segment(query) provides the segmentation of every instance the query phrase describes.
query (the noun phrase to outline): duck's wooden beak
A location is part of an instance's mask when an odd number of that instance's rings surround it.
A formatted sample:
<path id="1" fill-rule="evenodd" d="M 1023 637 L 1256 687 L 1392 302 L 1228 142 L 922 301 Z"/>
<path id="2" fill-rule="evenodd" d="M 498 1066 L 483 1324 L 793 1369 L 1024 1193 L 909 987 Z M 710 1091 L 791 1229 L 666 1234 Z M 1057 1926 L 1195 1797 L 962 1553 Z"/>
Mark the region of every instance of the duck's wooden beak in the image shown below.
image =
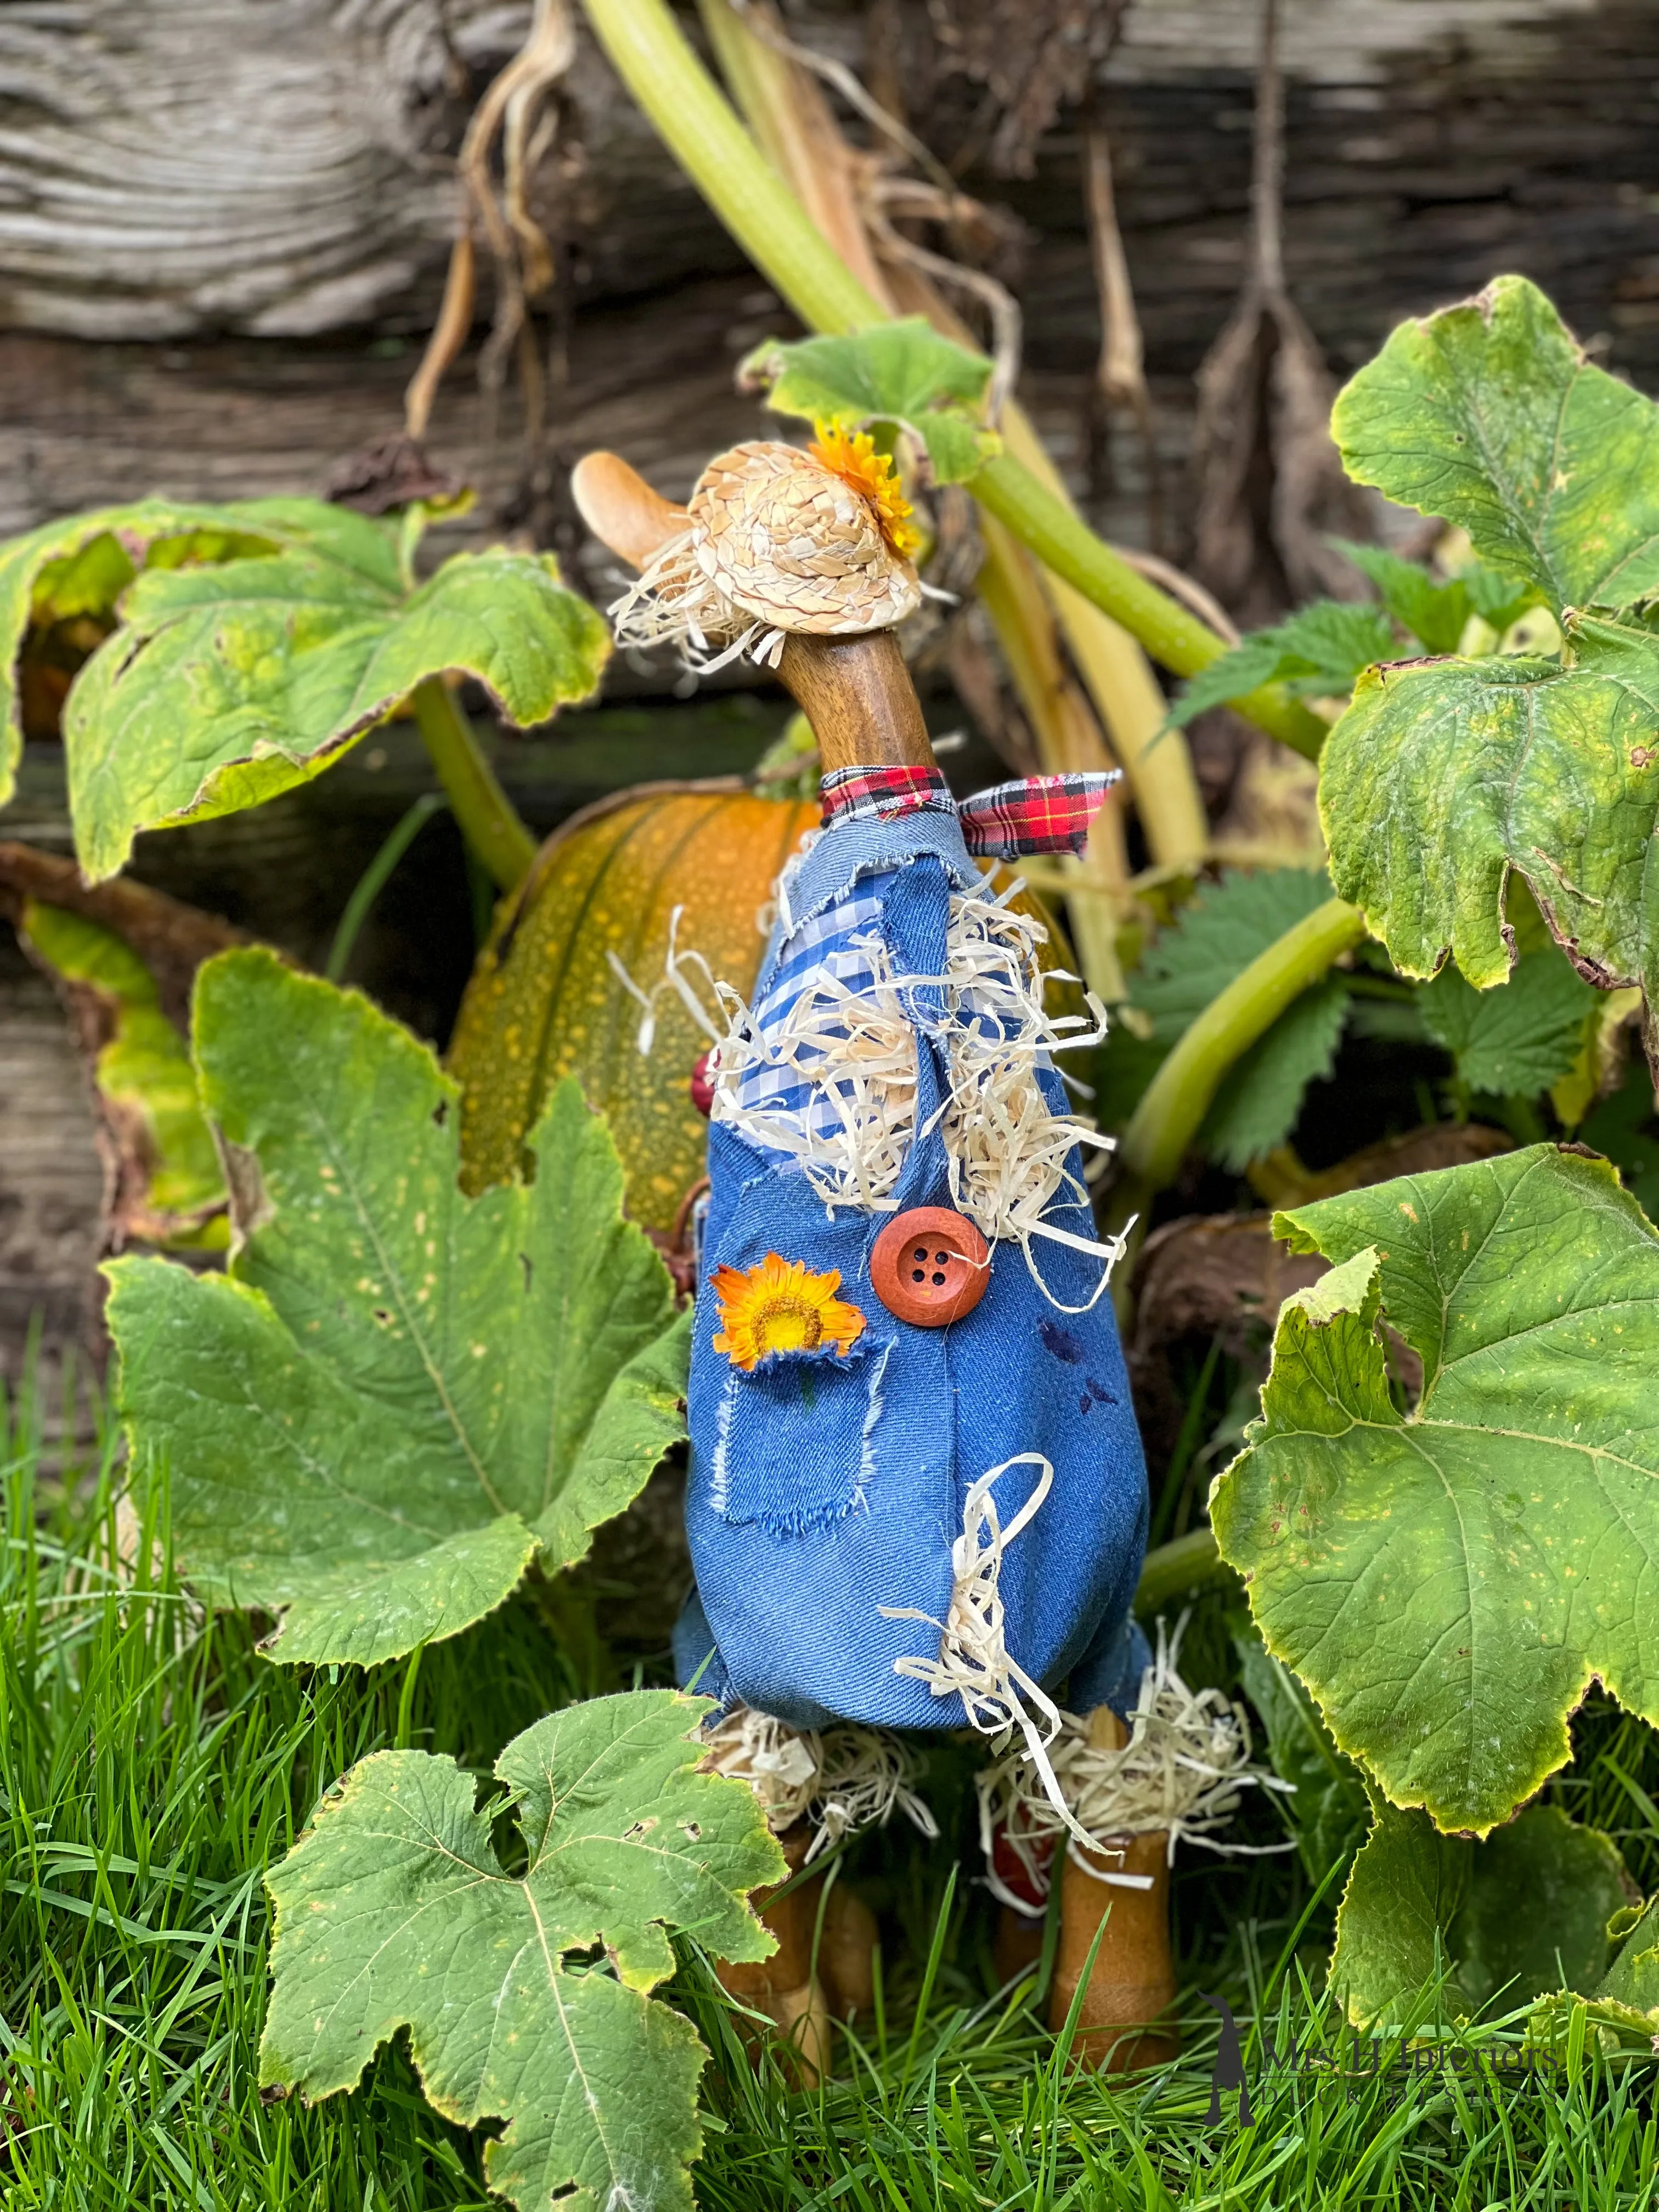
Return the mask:
<path id="1" fill-rule="evenodd" d="M 572 471 L 571 489 L 582 520 L 594 537 L 621 559 L 642 570 L 665 544 L 688 527 L 690 519 L 686 510 L 664 499 L 620 456 L 602 450 L 583 457 Z"/>
<path id="2" fill-rule="evenodd" d="M 893 631 L 878 631 L 844 638 L 793 634 L 787 639 L 779 663 L 779 675 L 811 723 L 825 771 L 847 766 L 936 765 L 920 705 Z M 597 540 L 635 568 L 644 569 L 662 548 L 690 526 L 688 511 L 662 498 L 618 455 L 603 451 L 586 455 L 572 471 L 571 489 L 582 519 Z"/>

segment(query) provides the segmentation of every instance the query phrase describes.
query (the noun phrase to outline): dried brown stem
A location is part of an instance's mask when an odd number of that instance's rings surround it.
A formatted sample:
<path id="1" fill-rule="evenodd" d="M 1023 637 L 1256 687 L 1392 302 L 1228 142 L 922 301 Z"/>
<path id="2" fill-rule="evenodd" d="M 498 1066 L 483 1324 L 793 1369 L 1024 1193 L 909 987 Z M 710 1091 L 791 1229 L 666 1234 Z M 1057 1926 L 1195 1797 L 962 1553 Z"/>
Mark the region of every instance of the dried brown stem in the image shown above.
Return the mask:
<path id="1" fill-rule="evenodd" d="M 476 253 L 468 216 L 464 215 L 463 225 L 453 246 L 440 312 L 422 359 L 405 392 L 405 433 L 416 442 L 424 436 L 441 380 L 462 348 L 471 329 L 476 297 Z"/>
<path id="2" fill-rule="evenodd" d="M 1116 210 L 1110 149 L 1104 130 L 1091 122 L 1085 134 L 1085 184 L 1096 285 L 1102 320 L 1102 345 L 1097 369 L 1097 396 L 1105 409 L 1127 408 L 1134 417 L 1140 441 L 1146 472 L 1148 533 L 1154 545 L 1164 541 L 1164 495 L 1153 413 L 1145 374 L 1142 337 Z"/>
<path id="3" fill-rule="evenodd" d="M 964 195 L 943 192 L 915 180 L 873 177 L 864 203 L 864 220 L 884 260 L 903 264 L 954 289 L 969 293 L 987 307 L 992 325 L 994 369 L 986 397 L 986 419 L 997 425 L 1018 377 L 1023 340 L 1023 318 L 1013 294 L 987 272 L 975 270 L 922 246 L 896 230 L 889 213 L 949 223 L 977 205 Z"/>
<path id="4" fill-rule="evenodd" d="M 1261 35 L 1256 89 L 1252 185 L 1253 257 L 1255 281 L 1265 290 L 1283 294 L 1285 289 L 1283 249 L 1282 199 L 1285 162 L 1284 85 L 1278 52 L 1278 0 L 1261 0 Z"/>
<path id="5" fill-rule="evenodd" d="M 463 198 L 440 317 L 405 399 L 405 428 L 411 437 L 423 436 L 438 387 L 471 330 L 476 293 L 475 222 L 481 227 L 494 264 L 497 287 L 495 320 L 480 365 L 480 377 L 489 390 L 499 388 L 508 357 L 517 346 L 526 385 L 527 415 L 538 426 L 541 410 L 541 373 L 533 346 L 520 346 L 527 301 L 538 298 L 552 286 L 555 264 L 551 245 L 528 210 L 527 177 L 556 135 L 550 118 L 536 129 L 542 100 L 574 58 L 575 36 L 568 0 L 537 0 L 525 45 L 488 87 L 469 123 L 456 162 Z M 505 213 L 496 197 L 489 167 L 497 135 L 502 137 Z"/>
<path id="6" fill-rule="evenodd" d="M 861 220 L 862 175 L 871 161 L 847 145 L 824 96 L 809 71 L 820 59 L 787 39 L 770 10 L 755 0 L 739 8 L 731 0 L 699 0 L 702 19 L 721 67 L 750 120 L 769 162 L 793 189 L 815 224 L 872 295 L 886 307 L 892 303 Z"/>
<path id="7" fill-rule="evenodd" d="M 1239 629 L 1212 594 L 1185 572 L 1157 554 L 1120 546 L 1115 549 L 1121 559 L 1179 600 L 1231 647 L 1240 641 Z"/>
<path id="8" fill-rule="evenodd" d="M 29 901 L 70 911 L 109 930 L 125 942 L 155 978 L 164 1011 L 180 1030 L 188 1026 L 190 994 L 198 965 L 219 952 L 251 941 L 246 933 L 219 917 L 176 900 L 127 876 L 88 887 L 73 860 L 17 842 L 0 842 L 0 915 L 18 924 Z"/>

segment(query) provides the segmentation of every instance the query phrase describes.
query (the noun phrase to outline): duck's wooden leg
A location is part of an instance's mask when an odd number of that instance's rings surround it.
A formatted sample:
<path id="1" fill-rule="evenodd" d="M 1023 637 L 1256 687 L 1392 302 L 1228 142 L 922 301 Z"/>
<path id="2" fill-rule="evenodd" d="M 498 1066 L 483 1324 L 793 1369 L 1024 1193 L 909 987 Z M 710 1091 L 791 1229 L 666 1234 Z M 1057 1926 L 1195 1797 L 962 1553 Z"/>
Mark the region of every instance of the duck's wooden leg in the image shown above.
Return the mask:
<path id="1" fill-rule="evenodd" d="M 1180 2045 L 1174 2014 L 1176 1991 L 1170 1941 L 1168 1834 L 1159 1832 L 1106 1839 L 1100 1851 L 1066 1850 L 1061 1859 L 1061 1927 L 1049 2002 L 1050 2027 L 1063 2027 L 1103 1920 L 1106 1923 L 1082 2001 L 1073 2056 L 1078 2063 L 1117 2072 L 1160 2063 L 1177 2055 Z M 1102 1749 L 1118 1749 L 1127 1737 L 1123 1723 L 1103 1705 L 1091 1717 L 1091 1738 Z M 1110 1874 L 1132 1877 L 1132 1884 L 1103 1879 Z"/>
<path id="2" fill-rule="evenodd" d="M 1044 1936 L 1044 1917 L 1024 1914 L 1005 1904 L 1000 1906 L 998 1923 L 993 1942 L 993 1962 L 1000 1983 L 1007 1984 L 1037 1964 L 1041 1958 Z"/>
<path id="3" fill-rule="evenodd" d="M 993 1832 L 988 1875 L 994 1892 L 1000 1899 L 999 1916 L 993 1943 L 993 1961 L 999 1981 L 1006 1984 L 1039 1963 L 1042 1951 L 1054 1846 L 1052 1836 L 1031 1837 L 1026 1847 L 1035 1860 L 1035 1871 L 1011 1845 L 1006 1826 L 999 1826 Z"/>
<path id="4" fill-rule="evenodd" d="M 778 1941 L 778 1949 L 764 1961 L 738 1964 L 722 1962 L 717 1969 L 720 1984 L 730 1994 L 772 2019 L 793 2049 L 793 2063 L 802 2086 L 811 2087 L 830 2069 L 832 2022 L 829 1997 L 811 1966 L 821 1883 L 812 1878 L 780 1899 L 776 1888 L 757 1892 L 753 1902 L 761 1919 Z M 812 1838 L 810 1825 L 803 1819 L 778 1837 L 788 1870 L 786 1883 L 802 1869 Z"/>
<path id="5" fill-rule="evenodd" d="M 874 2012 L 873 1954 L 878 1938 L 877 1923 L 872 1911 L 842 1879 L 830 1888 L 819 1942 L 818 1971 L 834 2018 L 842 2021 Z"/>

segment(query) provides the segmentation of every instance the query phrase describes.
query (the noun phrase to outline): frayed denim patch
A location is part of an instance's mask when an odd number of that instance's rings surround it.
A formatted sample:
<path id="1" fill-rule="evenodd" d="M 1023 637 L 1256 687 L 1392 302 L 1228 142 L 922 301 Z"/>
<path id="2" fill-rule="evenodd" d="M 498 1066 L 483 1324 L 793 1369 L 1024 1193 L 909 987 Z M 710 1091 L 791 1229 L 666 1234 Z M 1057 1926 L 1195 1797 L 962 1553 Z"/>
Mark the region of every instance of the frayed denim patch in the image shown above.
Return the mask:
<path id="1" fill-rule="evenodd" d="M 709 1473 L 708 1503 L 714 1511 L 732 1524 L 757 1523 L 772 1535 L 806 1534 L 857 1510 L 866 1502 L 866 1483 L 874 1466 L 874 1438 L 882 1408 L 882 1383 L 891 1346 L 865 1337 L 843 1356 L 828 1349 L 773 1353 L 750 1370 L 732 1368 L 719 1402 Z"/>

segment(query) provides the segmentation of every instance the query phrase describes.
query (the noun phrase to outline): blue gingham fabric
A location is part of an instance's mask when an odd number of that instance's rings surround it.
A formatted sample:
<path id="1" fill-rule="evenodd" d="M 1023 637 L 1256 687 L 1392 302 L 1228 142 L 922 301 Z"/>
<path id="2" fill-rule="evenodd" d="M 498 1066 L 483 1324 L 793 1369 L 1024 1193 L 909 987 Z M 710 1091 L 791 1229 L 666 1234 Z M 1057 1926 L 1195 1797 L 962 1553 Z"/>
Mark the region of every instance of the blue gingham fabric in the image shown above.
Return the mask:
<path id="1" fill-rule="evenodd" d="M 761 1040 L 777 1034 L 800 997 L 830 977 L 855 993 L 868 989 L 877 978 L 876 936 L 889 875 L 863 879 L 854 894 L 799 923 L 783 940 L 774 962 L 767 964 L 765 989 L 753 1010 L 753 1026 Z M 844 1122 L 827 1087 L 804 1079 L 799 1063 L 785 1066 L 758 1064 L 748 1070 L 737 1090 L 735 1104 L 744 1120 L 755 1114 L 799 1116 L 806 1133 L 817 1139 L 841 1130 Z"/>
<path id="2" fill-rule="evenodd" d="M 754 1032 L 762 1044 L 777 1037 L 801 997 L 830 981 L 855 994 L 872 989 L 880 973 L 882 940 L 879 925 L 886 898 L 898 872 L 884 871 L 860 878 L 854 891 L 789 927 L 763 969 L 763 990 L 750 1014 Z M 805 1136 L 821 1140 L 845 1129 L 836 1084 L 811 1079 L 811 1059 L 794 1054 L 787 1064 L 761 1061 L 746 1070 L 735 1090 L 735 1117 L 721 1113 L 716 1118 L 734 1118 L 752 1127 L 752 1115 L 795 1118 Z M 963 994 L 958 1016 L 994 1022 L 994 1010 L 969 990 Z M 844 1036 L 845 1031 L 831 1021 L 823 1025 L 826 1037 Z M 1044 1052 L 1035 1061 L 1041 1069 L 1054 1066 Z M 853 1101 L 848 1091 L 843 1102 L 850 1109 Z"/>

